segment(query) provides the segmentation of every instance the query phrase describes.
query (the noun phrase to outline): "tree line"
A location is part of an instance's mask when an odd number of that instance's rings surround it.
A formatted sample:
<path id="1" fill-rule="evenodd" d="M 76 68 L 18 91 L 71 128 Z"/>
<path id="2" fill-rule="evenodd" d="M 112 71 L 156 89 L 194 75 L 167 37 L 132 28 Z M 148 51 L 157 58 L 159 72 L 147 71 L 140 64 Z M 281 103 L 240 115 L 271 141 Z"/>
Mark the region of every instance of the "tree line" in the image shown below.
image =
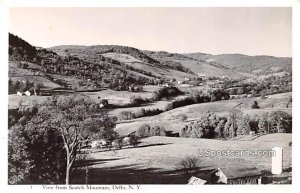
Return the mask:
<path id="1" fill-rule="evenodd" d="M 182 128 L 179 133 L 179 137 L 204 138 L 223 138 L 228 139 L 233 138 L 239 135 L 256 134 L 279 133 L 292 133 L 292 116 L 287 113 L 283 111 L 276 111 L 266 112 L 262 114 L 255 114 L 251 116 L 247 114 L 244 114 L 239 110 L 234 109 L 229 112 L 228 116 L 221 116 L 214 114 L 216 113 L 208 112 L 204 113 L 199 119 L 190 123 Z"/>

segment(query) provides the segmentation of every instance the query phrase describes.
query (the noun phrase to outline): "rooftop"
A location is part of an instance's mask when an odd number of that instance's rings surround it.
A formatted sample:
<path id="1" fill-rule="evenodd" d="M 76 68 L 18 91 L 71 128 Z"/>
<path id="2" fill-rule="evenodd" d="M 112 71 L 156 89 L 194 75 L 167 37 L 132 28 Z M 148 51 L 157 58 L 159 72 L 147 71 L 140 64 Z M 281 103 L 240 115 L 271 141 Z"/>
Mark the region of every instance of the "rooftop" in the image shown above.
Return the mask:
<path id="1" fill-rule="evenodd" d="M 247 168 L 242 168 L 231 167 L 227 168 L 217 168 L 222 171 L 227 178 L 227 179 L 231 179 L 245 177 L 256 176 L 261 175 L 261 171 L 256 168 L 257 167 Z"/>

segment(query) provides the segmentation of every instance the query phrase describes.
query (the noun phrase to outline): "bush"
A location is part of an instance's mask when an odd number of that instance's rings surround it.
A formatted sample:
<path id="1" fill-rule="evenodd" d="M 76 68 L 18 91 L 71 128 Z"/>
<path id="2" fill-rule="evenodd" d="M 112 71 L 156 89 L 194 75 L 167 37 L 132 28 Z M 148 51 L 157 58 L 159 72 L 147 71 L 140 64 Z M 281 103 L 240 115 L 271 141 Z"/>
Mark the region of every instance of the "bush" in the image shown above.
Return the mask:
<path id="1" fill-rule="evenodd" d="M 123 146 L 123 140 L 121 139 L 115 139 L 112 143 L 112 145 L 114 148 L 121 149 Z"/>
<path id="2" fill-rule="evenodd" d="M 178 95 L 182 94 L 182 92 L 176 87 L 164 87 L 162 88 L 157 91 L 155 91 L 153 92 L 153 96 L 152 100 L 156 101 L 160 100 L 165 97 L 177 96 Z"/>
<path id="3" fill-rule="evenodd" d="M 122 111 L 119 116 L 120 116 L 120 119 L 123 120 L 128 120 L 136 118 L 135 113 L 134 113 L 130 111 Z"/>
<path id="4" fill-rule="evenodd" d="M 257 101 L 255 101 L 251 104 L 251 108 L 254 109 L 259 109 L 260 108 Z"/>
<path id="5" fill-rule="evenodd" d="M 165 136 L 166 134 L 166 132 L 164 128 L 165 127 L 155 126 L 151 128 L 150 131 L 150 136 Z"/>
<path id="6" fill-rule="evenodd" d="M 166 134 L 166 132 L 164 128 L 159 126 L 149 127 L 151 126 L 147 124 L 143 124 L 136 132 L 136 136 L 138 137 L 142 137 L 159 136 L 165 136 Z"/>
<path id="7" fill-rule="evenodd" d="M 192 170 L 198 167 L 198 163 L 199 159 L 198 161 L 199 158 L 195 156 L 186 156 L 186 157 L 180 160 L 178 164 L 180 168 L 185 170 L 188 173 Z"/>
<path id="8" fill-rule="evenodd" d="M 130 135 L 129 140 L 129 144 L 135 147 L 137 146 L 139 142 L 139 138 L 135 135 Z"/>
<path id="9" fill-rule="evenodd" d="M 142 98 L 140 97 L 142 96 L 136 96 L 138 97 L 134 96 L 131 96 L 130 99 L 130 103 L 133 105 L 137 105 L 142 104 L 146 102 L 148 102 L 148 101 Z"/>
<path id="10" fill-rule="evenodd" d="M 150 131 L 151 129 L 150 125 L 146 124 L 142 124 L 144 125 L 141 125 L 139 129 L 136 131 L 136 135 L 139 137 L 145 137 L 149 136 Z"/>
<path id="11" fill-rule="evenodd" d="M 179 114 L 178 116 L 179 120 L 183 122 L 184 121 L 186 121 L 188 117 L 184 114 Z"/>

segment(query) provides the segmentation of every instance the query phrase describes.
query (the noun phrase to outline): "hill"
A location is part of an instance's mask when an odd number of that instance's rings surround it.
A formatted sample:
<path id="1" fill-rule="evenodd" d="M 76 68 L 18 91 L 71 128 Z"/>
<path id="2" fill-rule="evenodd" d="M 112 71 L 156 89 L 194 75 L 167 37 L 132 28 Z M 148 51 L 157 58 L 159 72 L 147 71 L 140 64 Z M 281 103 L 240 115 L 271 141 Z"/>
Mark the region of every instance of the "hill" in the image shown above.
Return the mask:
<path id="1" fill-rule="evenodd" d="M 58 53 L 61 55 L 70 55 L 78 57 L 78 58 L 92 62 L 99 62 L 103 60 L 103 58 L 109 59 L 112 63 L 118 64 L 127 69 L 145 75 L 159 78 L 176 79 L 183 79 L 186 77 L 192 78 L 197 76 L 187 68 L 183 67 L 180 63 L 176 63 L 173 61 L 159 61 L 155 59 L 143 52 L 135 48 L 123 46 L 104 45 L 90 46 L 69 46 L 65 45 L 63 46 L 58 46 L 50 48 L 49 49 Z"/>
<path id="2" fill-rule="evenodd" d="M 47 79 L 56 80 L 60 80 L 60 86 L 67 88 L 72 88 L 73 90 L 84 89 L 97 89 L 101 87 L 112 87 L 122 89 L 131 84 L 143 84 L 146 82 L 150 82 L 156 76 L 128 69 L 120 62 L 97 54 L 95 56 L 98 60 L 91 59 L 89 51 L 86 58 L 82 57 L 80 58 L 70 54 L 60 55 L 53 51 L 41 48 L 38 49 L 19 37 L 9 33 L 9 59 L 10 63 L 16 62 L 18 65 L 9 65 L 14 67 L 13 71 L 10 68 L 10 72 L 18 72 L 17 76 L 27 79 L 31 73 L 39 72 L 40 76 L 47 77 Z M 16 76 L 12 73 L 10 73 L 10 79 Z M 32 65 L 39 66 L 39 68 L 31 68 Z"/>
<path id="3" fill-rule="evenodd" d="M 58 53 L 61 55 L 65 55 L 69 54 L 80 58 L 81 59 L 88 60 L 92 62 L 96 62 L 100 60 L 104 57 L 109 58 L 114 62 L 120 64 L 128 69 L 147 75 L 156 75 L 160 77 L 164 77 L 170 79 L 174 78 L 180 80 L 186 77 L 191 78 L 199 76 L 197 75 L 216 76 L 227 76 L 233 78 L 244 78 L 251 77 L 251 75 L 245 73 L 241 73 L 223 66 L 198 60 L 192 57 L 176 53 L 170 53 L 163 51 L 156 52 L 152 51 L 143 51 L 131 47 L 107 45 L 87 46 L 66 46 L 58 46 L 50 48 L 49 49 Z"/>
<path id="4" fill-rule="evenodd" d="M 170 53 L 162 51 L 157 52 L 149 51 L 144 51 L 153 58 L 161 62 L 171 62 L 169 63 L 180 65 L 184 68 L 188 69 L 195 74 L 202 76 L 202 75 L 209 76 L 225 76 L 233 78 L 239 78 L 250 77 L 252 76 L 245 73 L 243 74 L 225 67 L 221 65 L 217 65 L 213 63 L 209 63 L 203 60 L 200 60 L 197 58 L 186 55 L 175 53 Z"/>
<path id="5" fill-rule="evenodd" d="M 189 122 L 195 120 L 200 117 L 206 112 L 208 111 L 216 113 L 216 114 L 226 116 L 230 110 L 240 104 L 241 109 L 244 114 L 248 114 L 251 116 L 255 114 L 261 114 L 265 112 L 270 111 L 280 110 L 288 112 L 290 115 L 292 111 L 290 99 L 293 93 L 289 92 L 290 93 L 286 93 L 271 95 L 265 99 L 261 99 L 260 97 L 246 98 L 230 100 L 224 100 L 220 101 L 197 104 L 190 105 L 181 107 L 168 111 L 161 113 L 161 114 L 149 117 L 145 117 L 134 119 L 134 121 L 121 123 L 116 125 L 116 131 L 121 135 L 127 135 L 137 130 L 142 124 L 157 125 L 163 125 L 167 131 L 179 132 L 180 129 Z M 251 104 L 256 100 L 261 108 L 259 109 L 251 109 Z M 180 115 L 185 114 L 189 119 L 185 121 L 180 120 Z M 162 110 L 165 107 L 166 103 L 162 104 L 161 102 L 161 106 Z M 289 108 L 286 108 L 287 104 L 289 104 Z M 130 109 L 133 111 L 135 109 Z"/>
<path id="6" fill-rule="evenodd" d="M 239 54 L 227 54 L 215 55 L 200 53 L 191 53 L 185 55 L 200 61 L 204 61 L 212 64 L 225 67 L 229 69 L 241 72 L 254 74 L 256 75 L 269 74 L 284 71 L 288 72 L 292 72 L 292 58 L 284 57 L 265 56 L 263 55 L 255 56 L 251 56 Z"/>

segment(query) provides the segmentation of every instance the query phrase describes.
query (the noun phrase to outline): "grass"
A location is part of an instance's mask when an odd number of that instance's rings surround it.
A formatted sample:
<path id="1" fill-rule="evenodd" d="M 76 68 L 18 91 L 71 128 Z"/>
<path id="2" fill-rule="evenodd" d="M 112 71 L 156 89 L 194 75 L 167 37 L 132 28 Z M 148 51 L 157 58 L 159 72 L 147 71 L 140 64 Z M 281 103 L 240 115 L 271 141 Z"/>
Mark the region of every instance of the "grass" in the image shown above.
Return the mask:
<path id="1" fill-rule="evenodd" d="M 135 97 L 140 96 L 145 99 L 146 98 L 150 98 L 152 97 L 152 93 L 146 90 L 148 89 L 146 87 L 143 92 L 137 92 L 121 91 L 117 91 L 109 89 L 96 92 L 81 92 L 81 93 L 86 95 L 96 102 L 100 101 L 99 100 L 98 97 L 100 97 L 102 99 L 108 99 L 108 100 L 110 104 L 121 105 L 130 104 L 130 97 L 137 96 Z"/>
<path id="2" fill-rule="evenodd" d="M 166 78 L 171 79 L 175 78 L 177 80 L 183 80 L 185 77 L 192 78 L 196 76 L 188 73 L 170 69 L 162 68 L 161 66 L 157 66 L 152 64 L 149 64 L 140 60 L 139 60 L 128 54 L 112 53 L 106 53 L 101 55 L 111 58 L 125 63 L 137 69 L 144 70 L 142 71 L 150 72 L 154 75 L 160 75 L 165 77 Z"/>
<path id="3" fill-rule="evenodd" d="M 197 61 L 193 60 L 189 60 L 183 59 L 185 60 L 175 60 L 173 61 L 179 62 L 185 67 L 189 68 L 190 69 L 195 73 L 197 74 L 198 73 L 204 74 L 207 76 L 227 76 L 233 78 L 238 78 L 245 77 L 245 74 L 241 74 L 234 71 L 233 70 L 225 69 L 211 65 L 210 64 Z"/>
<path id="4" fill-rule="evenodd" d="M 19 106 L 19 102 L 22 101 L 24 105 L 25 104 L 27 103 L 30 107 L 31 106 L 34 104 L 40 104 L 47 100 L 48 96 L 20 96 L 15 94 L 13 95 L 9 95 L 8 97 L 9 101 L 8 106 L 9 109 L 18 108 Z"/>
<path id="5" fill-rule="evenodd" d="M 287 168 L 292 166 L 292 147 L 289 146 L 289 142 L 292 141 L 292 134 L 280 134 L 270 134 L 259 137 L 251 141 L 228 141 L 208 139 L 178 138 L 156 136 L 143 139 L 141 144 L 136 148 L 126 148 L 114 151 L 96 152 L 89 154 L 90 160 L 91 173 L 93 177 L 93 182 L 98 183 L 105 179 L 105 183 L 111 184 L 112 183 L 145 183 L 150 182 L 148 178 L 151 172 L 154 178 L 159 174 L 160 178 L 166 174 L 171 180 L 179 169 L 178 162 L 183 158 L 189 155 L 197 156 L 199 159 L 198 165 L 203 169 L 213 169 L 219 167 L 256 167 L 261 170 L 271 170 L 271 157 L 238 157 L 220 156 L 210 157 L 200 156 L 200 150 L 206 149 L 211 150 L 270 150 L 275 146 L 283 147 L 283 167 Z M 122 178 L 115 175 L 115 178 L 106 178 L 114 174 L 122 174 Z M 134 173 L 141 177 L 139 180 L 130 175 Z M 153 183 L 160 183 L 156 181 L 150 181 Z"/>
<path id="6" fill-rule="evenodd" d="M 135 119 L 131 122 L 121 123 L 117 125 L 115 130 L 121 134 L 119 135 L 127 135 L 132 132 L 136 130 L 144 123 L 152 125 L 163 125 L 167 131 L 179 132 L 180 129 L 190 121 L 194 120 L 200 117 L 204 113 L 208 111 L 214 112 L 221 115 L 226 116 L 229 110 L 242 102 L 241 110 L 244 112 L 242 113 L 251 115 L 256 114 L 260 114 L 267 111 L 278 110 L 283 110 L 291 114 L 292 108 L 282 108 L 291 95 L 291 93 L 283 93 L 283 94 L 270 95 L 267 99 L 261 99 L 260 97 L 252 98 L 247 98 L 231 100 L 220 101 L 207 103 L 197 104 L 186 106 L 174 109 L 154 116 Z M 254 100 L 258 101 L 259 106 L 261 106 L 261 109 L 251 109 L 251 104 Z M 188 121 L 179 121 L 179 114 L 184 114 L 188 117 Z M 272 104 L 274 108 L 271 108 Z"/>
<path id="7" fill-rule="evenodd" d="M 28 68 L 30 69 L 24 69 L 17 67 L 17 63 L 15 62 L 9 62 L 9 78 L 13 81 L 22 81 L 27 80 L 33 82 L 38 82 L 43 84 L 46 89 L 49 89 L 61 87 L 57 84 L 56 84 L 48 79 L 43 75 L 44 73 L 40 71 L 41 69 L 41 67 L 37 65 L 32 63 L 28 63 Z M 35 75 L 36 71 L 40 73 L 40 75 Z"/>

